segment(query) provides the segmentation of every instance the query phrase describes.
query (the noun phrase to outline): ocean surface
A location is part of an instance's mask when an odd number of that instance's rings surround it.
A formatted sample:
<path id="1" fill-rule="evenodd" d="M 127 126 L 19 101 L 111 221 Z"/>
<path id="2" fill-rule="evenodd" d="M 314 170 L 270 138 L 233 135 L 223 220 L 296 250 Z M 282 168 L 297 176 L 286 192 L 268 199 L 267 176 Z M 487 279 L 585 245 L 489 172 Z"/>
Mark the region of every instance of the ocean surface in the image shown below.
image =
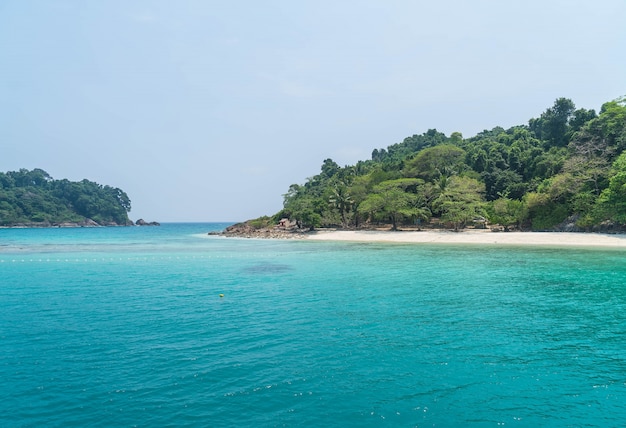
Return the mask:
<path id="1" fill-rule="evenodd" d="M 617 250 L 254 240 L 208 236 L 206 232 L 223 229 L 228 224 L 164 224 L 158 227 L 50 229 L 0 229 L 0 427 L 107 427 L 162 426 L 225 427 L 320 426 L 324 427 L 589 426 L 623 426 L 626 420 L 626 252 Z"/>

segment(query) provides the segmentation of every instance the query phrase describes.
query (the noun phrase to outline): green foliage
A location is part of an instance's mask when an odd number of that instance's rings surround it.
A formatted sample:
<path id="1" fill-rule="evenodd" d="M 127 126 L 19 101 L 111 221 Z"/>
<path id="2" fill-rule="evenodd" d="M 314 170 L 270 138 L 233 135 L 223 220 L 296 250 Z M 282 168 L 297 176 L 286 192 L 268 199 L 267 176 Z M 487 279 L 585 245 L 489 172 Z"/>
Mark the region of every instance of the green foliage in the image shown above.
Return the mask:
<path id="1" fill-rule="evenodd" d="M 108 186 L 103 186 L 87 180 L 79 182 L 71 182 L 67 180 L 54 180 L 44 171 L 40 169 L 29 171 L 25 169 L 0 174 L 0 225 L 11 225 L 21 223 L 31 223 L 52 224 L 66 222 L 80 222 L 90 219 L 100 224 L 113 224 L 124 225 L 129 224 L 128 213 L 131 208 L 131 203 L 126 193 L 119 189 Z"/>
<path id="2" fill-rule="evenodd" d="M 450 178 L 445 188 L 433 203 L 433 209 L 440 213 L 442 220 L 453 224 L 455 230 L 457 230 L 475 219 L 485 215 L 485 205 L 483 199 L 485 188 L 484 184 L 475 179 L 463 176 L 455 176 Z"/>
<path id="3" fill-rule="evenodd" d="M 484 171 L 481 175 L 486 187 L 486 198 L 491 201 L 503 196 L 507 196 L 515 198 L 521 198 L 525 192 L 527 185 L 523 181 L 523 177 L 518 173 L 510 169 L 503 170 L 495 167 L 491 172 Z"/>
<path id="4" fill-rule="evenodd" d="M 442 176 L 448 176 L 456 174 L 464 169 L 464 165 L 465 151 L 459 147 L 448 144 L 443 144 L 422 150 L 412 159 L 406 163 L 404 175 L 408 177 L 417 177 L 431 182 Z"/>
<path id="5" fill-rule="evenodd" d="M 330 187 L 331 196 L 329 197 L 329 201 L 332 207 L 336 209 L 339 213 L 341 218 L 341 223 L 343 227 L 347 227 L 348 223 L 348 217 L 354 205 L 355 201 L 351 194 L 348 184 L 344 181 L 336 180 Z"/>
<path id="6" fill-rule="evenodd" d="M 524 219 L 525 215 L 525 207 L 523 202 L 519 200 L 503 197 L 489 203 L 487 207 L 487 212 L 490 222 L 504 226 L 505 230 L 507 230 L 512 226 L 519 227 Z"/>
<path id="7" fill-rule="evenodd" d="M 626 226 L 626 174 L 618 158 L 626 148 L 626 100 L 622 98 L 604 104 L 598 114 L 593 110 L 577 109 L 570 99 L 560 98 L 538 118 L 509 129 L 498 127 L 481 132 L 469 139 L 456 132 L 449 137 L 433 128 L 420 135 L 414 135 L 384 149 L 374 149 L 371 160 L 359 161 L 356 165 L 342 167 L 330 159 L 324 160 L 319 174 L 309 178 L 304 185 L 292 185 L 285 196 L 283 214 L 305 227 L 333 226 L 358 227 L 364 223 L 386 221 L 394 228 L 401 223 L 438 216 L 457 229 L 488 212 L 489 220 L 507 227 L 529 227 L 540 231 L 554 228 L 570 216 L 577 216 L 579 225 L 590 228 L 606 219 Z M 45 174 L 28 179 L 46 181 Z"/>
<path id="8" fill-rule="evenodd" d="M 293 184 L 290 188 L 288 193 L 284 197 L 284 206 L 283 213 L 290 218 L 295 220 L 299 227 L 304 227 L 313 228 L 321 226 L 322 222 L 322 217 L 320 213 L 320 204 L 323 203 L 321 197 L 314 195 L 312 191 L 308 191 L 307 187 L 297 185 Z"/>
<path id="9" fill-rule="evenodd" d="M 547 147 L 561 147 L 567 145 L 567 135 L 570 129 L 569 126 L 570 119 L 573 119 L 575 109 L 575 105 L 571 100 L 564 98 L 560 98 L 555 101 L 553 107 L 549 108 L 541 115 L 539 119 L 531 119 L 529 123 L 530 128 L 535 134 L 539 138 L 545 141 Z M 581 120 L 578 118 L 577 123 Z"/>
<path id="10" fill-rule="evenodd" d="M 621 224 L 626 224 L 626 152 L 624 152 L 613 163 L 610 173 L 609 184 L 607 188 L 603 190 L 598 200 L 595 214 L 599 221 L 610 219 Z"/>
<path id="11" fill-rule="evenodd" d="M 267 216 L 262 216 L 258 218 L 250 220 L 246 223 L 250 226 L 255 229 L 261 229 L 266 228 L 271 226 L 275 223 L 271 217 Z"/>
<path id="12" fill-rule="evenodd" d="M 599 128 L 599 134 L 607 140 L 607 144 L 615 146 L 618 152 L 620 152 L 626 149 L 626 96 L 621 99 L 606 103 L 602 107 L 600 116 L 593 122 L 589 124 L 589 128 Z"/>
<path id="13" fill-rule="evenodd" d="M 372 153 L 372 160 L 380 164 L 384 170 L 398 170 L 402 169 L 403 162 L 417 153 L 426 148 L 435 146 L 446 142 L 447 138 L 443 133 L 439 132 L 435 129 L 431 129 L 420 135 L 415 135 L 405 138 L 403 142 L 389 146 L 385 149 L 375 149 Z"/>
<path id="14" fill-rule="evenodd" d="M 416 192 L 418 187 L 422 186 L 424 181 L 417 179 L 397 179 L 383 182 L 375 186 L 372 193 L 359 205 L 359 212 L 370 215 L 376 219 L 386 218 L 390 220 L 392 224 L 392 230 L 396 230 L 399 222 L 405 219 L 428 219 L 430 214 L 424 202 Z"/>
<path id="15" fill-rule="evenodd" d="M 530 192 L 526 194 L 524 200 L 527 217 L 526 220 L 529 221 L 532 230 L 548 230 L 562 222 L 567 218 L 568 212 L 566 204 L 556 202 L 551 200 L 549 195 L 545 193 Z"/>

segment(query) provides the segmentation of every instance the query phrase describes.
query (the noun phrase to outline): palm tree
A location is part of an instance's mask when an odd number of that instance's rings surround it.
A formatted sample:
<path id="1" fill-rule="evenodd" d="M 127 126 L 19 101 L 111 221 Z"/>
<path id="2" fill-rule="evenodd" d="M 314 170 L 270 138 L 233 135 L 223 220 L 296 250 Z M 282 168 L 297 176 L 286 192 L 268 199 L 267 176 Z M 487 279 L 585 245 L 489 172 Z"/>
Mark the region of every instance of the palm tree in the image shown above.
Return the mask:
<path id="1" fill-rule="evenodd" d="M 340 214 L 342 223 L 342 227 L 347 227 L 347 214 L 352 208 L 354 204 L 354 201 L 348 190 L 348 186 L 343 182 L 336 182 L 331 188 L 332 194 L 329 201 L 334 207 L 338 209 Z"/>

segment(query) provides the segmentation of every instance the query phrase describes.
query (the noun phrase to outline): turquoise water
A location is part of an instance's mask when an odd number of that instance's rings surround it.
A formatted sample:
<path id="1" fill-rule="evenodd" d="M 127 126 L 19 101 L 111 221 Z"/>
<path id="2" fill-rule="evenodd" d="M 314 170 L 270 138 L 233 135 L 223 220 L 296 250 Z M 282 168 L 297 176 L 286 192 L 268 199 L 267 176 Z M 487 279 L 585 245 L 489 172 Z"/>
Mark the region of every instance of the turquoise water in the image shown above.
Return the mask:
<path id="1" fill-rule="evenodd" d="M 251 426 L 488 426 L 621 426 L 626 418 L 626 252 L 598 250 L 437 245 L 407 245 L 230 239 L 207 236 L 206 231 L 224 228 L 225 224 L 165 224 L 161 227 L 81 229 L 1 229 L 0 239 L 0 426 L 203 426 L 220 427 Z"/>

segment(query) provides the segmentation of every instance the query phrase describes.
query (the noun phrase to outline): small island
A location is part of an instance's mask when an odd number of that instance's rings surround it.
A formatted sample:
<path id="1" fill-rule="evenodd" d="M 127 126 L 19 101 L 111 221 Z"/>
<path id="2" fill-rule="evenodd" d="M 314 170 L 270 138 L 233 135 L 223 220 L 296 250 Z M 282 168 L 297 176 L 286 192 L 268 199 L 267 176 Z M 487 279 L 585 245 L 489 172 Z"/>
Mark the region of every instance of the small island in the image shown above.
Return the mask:
<path id="1" fill-rule="evenodd" d="M 272 216 L 266 216 L 235 225 L 221 233 L 227 236 L 266 238 L 305 237 L 312 231 L 411 230 L 446 230 L 458 232 L 465 230 L 511 232 L 525 231 L 623 233 L 626 228 L 626 97 L 605 103 L 599 112 L 576 107 L 570 99 L 560 98 L 537 118 L 530 119 L 527 124 L 508 128 L 496 127 L 466 139 L 456 131 L 449 136 L 433 129 L 382 149 L 374 149 L 370 159 L 342 167 L 331 159 L 324 160 L 319 174 L 309 178 L 303 185 L 293 183 L 284 196 L 283 209 Z"/>
<path id="2" fill-rule="evenodd" d="M 88 227 L 111 226 L 130 226 L 135 224 L 128 217 L 131 207 L 131 202 L 127 194 L 121 189 L 99 184 L 85 179 L 79 182 L 73 182 L 66 179 L 55 180 L 44 170 L 36 168 L 32 170 L 22 169 L 18 171 L 0 172 L 0 227 Z M 137 225 L 158 225 L 158 223 L 139 220 Z"/>

